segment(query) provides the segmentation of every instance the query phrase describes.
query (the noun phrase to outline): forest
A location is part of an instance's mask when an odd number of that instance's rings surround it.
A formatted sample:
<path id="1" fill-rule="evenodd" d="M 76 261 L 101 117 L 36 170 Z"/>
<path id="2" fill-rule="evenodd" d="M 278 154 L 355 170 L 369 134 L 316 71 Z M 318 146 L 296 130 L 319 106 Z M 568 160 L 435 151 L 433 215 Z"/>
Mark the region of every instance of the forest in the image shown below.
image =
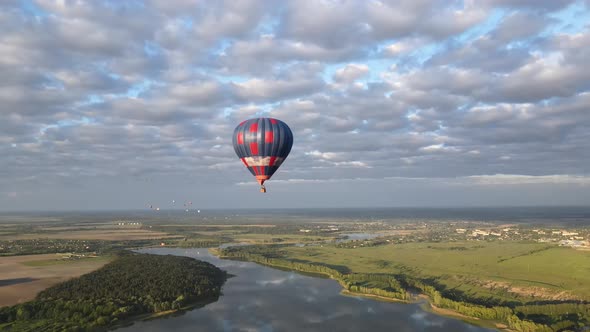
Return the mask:
<path id="1" fill-rule="evenodd" d="M 142 315 L 181 310 L 188 307 L 215 301 L 220 296 L 221 288 L 227 277 L 226 273 L 209 263 L 186 257 L 128 253 L 122 253 L 117 259 L 96 271 L 62 283 L 42 291 L 35 300 L 9 307 L 0 308 L 0 331 L 37 331 L 41 330 L 76 331 L 87 331 L 105 329 L 131 320 Z"/>

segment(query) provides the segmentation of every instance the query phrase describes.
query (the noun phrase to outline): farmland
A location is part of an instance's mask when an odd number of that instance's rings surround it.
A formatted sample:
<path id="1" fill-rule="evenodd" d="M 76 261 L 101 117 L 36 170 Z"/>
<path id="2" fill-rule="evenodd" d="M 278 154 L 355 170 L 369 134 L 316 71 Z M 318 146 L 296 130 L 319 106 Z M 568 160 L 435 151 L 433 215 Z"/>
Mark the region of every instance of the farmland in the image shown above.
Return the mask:
<path id="1" fill-rule="evenodd" d="M 95 270 L 101 267 L 110 261 L 111 257 L 100 257 L 73 259 L 54 254 L 42 254 L 40 255 L 33 255 L 4 257 L 0 258 L 0 306 L 12 305 L 31 300 L 41 291 L 49 287 L 59 283 Z"/>
<path id="2" fill-rule="evenodd" d="M 426 220 L 422 219 L 376 220 L 317 218 L 269 218 L 225 216 L 178 217 L 103 217 L 33 219 L 29 222 L 11 218 L 0 223 L 0 296 L 7 301 L 0 306 L 31 299 L 40 291 L 56 283 L 98 269 L 121 250 L 157 246 L 192 248 L 220 248 L 213 251 L 224 258 L 249 260 L 267 265 L 306 272 L 326 274 L 338 280 L 347 294 L 358 294 L 406 302 L 427 298 L 432 310 L 487 326 L 508 326 L 515 331 L 575 329 L 590 323 L 590 229 L 581 223 L 563 224 L 538 224 L 468 220 Z"/>

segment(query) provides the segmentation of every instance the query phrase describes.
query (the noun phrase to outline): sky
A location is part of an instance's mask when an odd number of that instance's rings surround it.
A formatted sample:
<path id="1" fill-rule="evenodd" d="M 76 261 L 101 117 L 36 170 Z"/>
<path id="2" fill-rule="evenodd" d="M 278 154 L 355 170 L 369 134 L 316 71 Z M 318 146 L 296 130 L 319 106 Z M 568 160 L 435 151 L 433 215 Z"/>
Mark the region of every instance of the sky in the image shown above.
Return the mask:
<path id="1" fill-rule="evenodd" d="M 0 8 L 0 210 L 78 210 L 143 209 L 150 204 L 165 209 L 178 207 L 170 202 L 192 201 L 195 208 L 259 208 L 442 206 L 590 205 L 590 1 L 548 0 L 384 1 L 308 0 L 277 1 L 113 0 L 2 0 Z M 237 124 L 251 117 L 275 117 L 287 123 L 295 136 L 291 154 L 267 184 L 268 194 L 259 193 L 257 183 L 232 150 L 232 132 Z"/>

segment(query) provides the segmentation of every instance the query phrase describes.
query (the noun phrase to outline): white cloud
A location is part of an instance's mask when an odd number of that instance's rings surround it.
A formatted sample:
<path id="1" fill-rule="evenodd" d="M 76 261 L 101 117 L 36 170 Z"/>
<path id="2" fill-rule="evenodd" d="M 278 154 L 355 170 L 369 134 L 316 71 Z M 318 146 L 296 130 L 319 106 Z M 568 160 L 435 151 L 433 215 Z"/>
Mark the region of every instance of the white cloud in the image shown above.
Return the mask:
<path id="1" fill-rule="evenodd" d="M 450 146 L 446 146 L 443 142 L 439 144 L 435 144 L 427 146 L 420 148 L 421 151 L 432 153 L 433 152 L 457 152 L 461 151 L 458 148 Z"/>
<path id="2" fill-rule="evenodd" d="M 368 66 L 364 64 L 349 64 L 344 67 L 337 70 L 334 75 L 334 80 L 341 83 L 350 83 L 368 74 L 370 70 Z"/>
<path id="3" fill-rule="evenodd" d="M 341 167 L 363 168 L 372 168 L 367 163 L 360 161 L 344 161 L 342 162 L 336 162 L 335 161 L 334 166 Z"/>
<path id="4" fill-rule="evenodd" d="M 305 152 L 305 154 L 314 157 L 321 159 L 328 160 L 333 160 L 338 159 L 342 157 L 342 154 L 340 154 L 332 152 L 321 152 L 317 150 L 312 150 L 314 151 Z"/>
<path id="5" fill-rule="evenodd" d="M 574 175 L 569 175 L 565 174 L 559 175 L 541 175 L 537 176 L 510 174 L 496 174 L 494 175 L 478 175 L 458 177 L 394 177 L 390 176 L 381 178 L 369 178 L 365 177 L 353 178 L 337 178 L 315 179 L 307 179 L 295 178 L 284 180 L 271 180 L 272 184 L 296 184 L 319 183 L 328 183 L 381 182 L 385 181 L 390 182 L 411 182 L 434 183 L 454 186 L 458 185 L 462 186 L 517 185 L 542 184 L 549 184 L 578 185 L 585 186 L 590 185 L 590 176 Z M 238 182 L 236 185 L 256 186 L 255 180 L 246 182 Z"/>
<path id="6" fill-rule="evenodd" d="M 486 185 L 511 185 L 534 184 L 565 184 L 586 185 L 590 185 L 590 176 L 560 174 L 554 175 L 542 175 L 538 176 L 509 174 L 497 174 L 493 175 L 489 175 L 469 176 L 468 179 L 471 180 L 477 184 Z"/>
<path id="7" fill-rule="evenodd" d="M 230 136 L 238 122 L 254 116 L 273 116 L 288 122 L 295 135 L 292 153 L 273 181 L 321 181 L 348 205 L 350 190 L 338 184 L 397 182 L 425 185 L 504 190 L 504 185 L 528 187 L 538 184 L 585 190 L 590 154 L 587 145 L 590 140 L 590 72 L 584 69 L 590 57 L 590 30 L 572 25 L 565 28 L 554 16 L 568 1 L 486 1 L 484 5 L 466 1 L 462 9 L 446 2 L 410 1 L 305 1 L 268 2 L 251 0 L 219 2 L 185 0 L 132 2 L 121 5 L 112 1 L 35 1 L 44 15 L 38 15 L 12 1 L 0 4 L 0 97 L 2 120 L 0 124 L 0 183 L 7 192 L 24 193 L 41 207 L 67 206 L 89 192 L 90 183 L 96 185 L 96 208 L 114 196 L 102 183 L 110 183 L 134 199 L 145 201 L 150 195 L 166 195 L 163 189 L 177 177 L 174 188 L 215 203 L 215 190 L 230 189 L 250 176 L 233 153 Z M 9 203 L 0 200 L 0 209 L 30 206 L 16 198 Z M 49 188 L 52 202 L 34 188 Z M 226 199 L 239 205 L 243 196 L 238 193 Z M 579 203 L 579 192 L 565 197 Z M 161 179 L 162 183 L 149 190 L 145 187 Z M 306 197 L 291 197 L 289 203 Z"/>

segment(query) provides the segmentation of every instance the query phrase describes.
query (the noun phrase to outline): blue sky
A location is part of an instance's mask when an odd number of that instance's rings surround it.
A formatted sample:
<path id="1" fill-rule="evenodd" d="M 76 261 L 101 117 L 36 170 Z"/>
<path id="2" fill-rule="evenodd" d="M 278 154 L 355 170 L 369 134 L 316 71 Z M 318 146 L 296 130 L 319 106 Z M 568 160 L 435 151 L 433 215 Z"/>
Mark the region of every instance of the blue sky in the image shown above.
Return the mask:
<path id="1" fill-rule="evenodd" d="M 590 2 L 561 0 L 405 1 L 192 1 L 80 1 L 16 0 L 0 2 L 0 115 L 0 210 L 87 209 L 142 209 L 149 205 L 171 208 L 170 201 L 190 200 L 205 208 L 391 206 L 590 205 L 590 109 L 590 72 L 586 70 L 590 56 Z M 272 116 L 287 122 L 296 140 L 290 156 L 268 184 L 268 195 L 258 194 L 255 181 L 234 154 L 230 136 L 237 123 L 254 116 Z"/>

